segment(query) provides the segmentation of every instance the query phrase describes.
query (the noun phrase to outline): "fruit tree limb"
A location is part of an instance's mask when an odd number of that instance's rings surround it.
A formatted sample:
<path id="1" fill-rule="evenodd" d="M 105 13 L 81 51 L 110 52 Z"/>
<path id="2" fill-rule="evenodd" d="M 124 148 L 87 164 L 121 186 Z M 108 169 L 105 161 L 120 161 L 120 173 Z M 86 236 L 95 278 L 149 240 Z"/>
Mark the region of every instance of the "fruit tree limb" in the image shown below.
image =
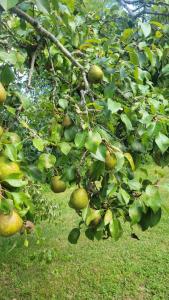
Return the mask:
<path id="1" fill-rule="evenodd" d="M 23 19 L 33 26 L 37 32 L 38 32 L 43 36 L 47 38 L 53 42 L 68 59 L 76 66 L 83 71 L 84 71 L 84 68 L 72 55 L 62 44 L 53 34 L 48 31 L 42 26 L 39 23 L 39 22 L 27 14 L 17 7 L 15 7 L 10 10 L 20 18 Z"/>
<path id="2" fill-rule="evenodd" d="M 31 83 L 34 70 L 36 58 L 37 58 L 38 52 L 41 47 L 41 44 L 39 44 L 34 52 L 33 52 L 31 60 L 31 64 L 28 78 L 28 85 L 29 89 L 31 87 Z"/>

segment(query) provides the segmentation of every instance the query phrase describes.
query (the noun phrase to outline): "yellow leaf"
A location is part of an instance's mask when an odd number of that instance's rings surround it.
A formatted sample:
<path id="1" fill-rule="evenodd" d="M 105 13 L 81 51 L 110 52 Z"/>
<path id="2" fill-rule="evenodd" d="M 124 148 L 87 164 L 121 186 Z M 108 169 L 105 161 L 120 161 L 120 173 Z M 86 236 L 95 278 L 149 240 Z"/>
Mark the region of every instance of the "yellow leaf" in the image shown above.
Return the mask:
<path id="1" fill-rule="evenodd" d="M 85 43 L 85 44 L 80 45 L 79 49 L 82 50 L 92 47 L 93 47 L 93 45 L 89 43 Z"/>
<path id="2" fill-rule="evenodd" d="M 159 31 L 156 31 L 155 34 L 156 38 L 160 38 L 164 35 Z"/>
<path id="3" fill-rule="evenodd" d="M 124 157 L 127 159 L 130 164 L 132 171 L 135 171 L 135 166 L 134 161 L 130 153 L 124 153 Z"/>

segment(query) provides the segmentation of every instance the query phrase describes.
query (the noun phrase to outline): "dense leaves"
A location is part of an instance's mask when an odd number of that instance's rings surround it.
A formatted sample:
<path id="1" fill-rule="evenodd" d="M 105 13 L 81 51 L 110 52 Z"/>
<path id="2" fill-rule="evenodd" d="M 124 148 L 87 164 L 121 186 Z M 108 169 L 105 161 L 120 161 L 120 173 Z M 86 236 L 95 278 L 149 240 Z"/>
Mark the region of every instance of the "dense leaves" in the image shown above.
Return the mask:
<path id="1" fill-rule="evenodd" d="M 0 108 L 1 125 L 4 129 L 0 142 L 1 156 L 5 157 L 11 162 L 19 162 L 25 176 L 21 179 L 17 174 L 1 182 L 4 190 L 3 194 L 2 209 L 5 203 L 9 203 L 5 208 L 12 205 L 26 218 L 33 214 L 36 183 L 50 183 L 53 176 L 60 176 L 68 187 L 77 185 L 86 190 L 89 200 L 89 206 L 77 211 L 81 219 L 79 227 L 72 230 L 69 236 L 69 241 L 75 244 L 80 236 L 80 230 L 85 230 L 85 234 L 91 240 L 111 237 L 115 240 L 119 239 L 123 232 L 122 227 L 124 222 L 130 222 L 131 230 L 136 223 L 144 230 L 157 224 L 160 219 L 163 202 L 159 190 L 159 184 L 150 179 L 147 173 L 138 178 L 137 170 L 150 162 L 164 165 L 163 154 L 167 162 L 169 143 L 168 129 L 169 124 L 168 85 L 168 61 L 169 47 L 168 43 L 169 27 L 158 22 L 154 19 L 132 23 L 123 9 L 109 1 L 75 1 L 4 1 L 1 5 L 5 12 L 1 13 L 0 58 L 0 79 L 7 91 L 7 99 Z M 14 132 L 20 133 L 21 141 L 14 138 Z M 29 16 L 36 18 L 31 26 Z M 40 30 L 43 26 L 47 30 L 46 34 Z M 13 9 L 18 2 L 19 11 Z M 93 75 L 93 70 L 99 73 Z M 1 43 L 5 37 L 5 44 Z M 12 192 L 9 187 L 13 187 Z"/>

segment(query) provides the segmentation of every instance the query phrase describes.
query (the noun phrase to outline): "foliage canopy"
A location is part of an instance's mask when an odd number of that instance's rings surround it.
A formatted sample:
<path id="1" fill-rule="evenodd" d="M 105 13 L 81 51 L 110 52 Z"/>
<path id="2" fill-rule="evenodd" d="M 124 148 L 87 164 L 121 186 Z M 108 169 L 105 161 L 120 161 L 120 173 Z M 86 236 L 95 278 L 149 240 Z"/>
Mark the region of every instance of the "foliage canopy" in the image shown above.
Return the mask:
<path id="1" fill-rule="evenodd" d="M 169 26 L 159 22 L 154 16 L 148 20 L 139 19 L 133 22 L 122 7 L 111 1 L 95 1 L 48 1 L 44 0 L 28 1 L 1 1 L 0 64 L 0 80 L 7 92 L 7 97 L 0 109 L 0 124 L 4 129 L 0 142 L 1 157 L 8 159 L 11 163 L 19 163 L 23 177 L 16 171 L 1 180 L 2 188 L 1 212 L 16 209 L 24 219 L 35 219 L 37 184 L 46 182 L 50 184 L 52 176 L 59 176 L 69 186 L 76 185 L 86 190 L 90 201 L 87 207 L 77 212 L 81 218 L 79 228 L 75 228 L 69 236 L 73 243 L 77 242 L 81 229 L 85 228 L 86 235 L 90 240 L 112 237 L 117 241 L 122 234 L 122 223 L 130 222 L 132 233 L 136 223 L 144 230 L 157 224 L 161 217 L 162 208 L 167 209 L 159 192 L 159 180 L 153 181 L 148 177 L 146 166 L 154 161 L 163 167 L 167 165 L 169 156 L 169 128 L 168 81 L 169 65 L 168 61 L 169 49 L 168 41 L 169 33 Z M 99 80 L 89 80 L 88 71 L 93 67 L 100 71 Z M 100 221 L 94 222 L 98 216 Z M 140 167 L 142 172 L 136 172 Z M 16 132 L 20 137 L 19 141 Z"/>

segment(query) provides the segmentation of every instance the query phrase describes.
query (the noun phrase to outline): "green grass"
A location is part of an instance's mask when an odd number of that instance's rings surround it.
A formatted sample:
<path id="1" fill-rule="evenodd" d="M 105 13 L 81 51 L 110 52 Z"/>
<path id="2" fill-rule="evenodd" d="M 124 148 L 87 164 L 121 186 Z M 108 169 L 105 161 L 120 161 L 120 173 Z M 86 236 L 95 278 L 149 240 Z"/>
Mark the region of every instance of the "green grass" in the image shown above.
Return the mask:
<path id="1" fill-rule="evenodd" d="M 106 299 L 129 300 L 134 299 L 138 300 L 149 299 L 158 300 L 162 299 L 165 300 L 169 299 L 169 233 L 168 217 L 164 214 L 162 221 L 159 225 L 144 233 L 139 232 L 140 241 L 135 240 L 130 238 L 129 231 L 127 227 L 122 239 L 116 243 L 111 240 L 96 242 L 88 241 L 83 234 L 77 245 L 72 245 L 68 243 L 67 236 L 71 228 L 78 223 L 78 218 L 74 212 L 67 206 L 67 202 L 70 192 L 68 191 L 62 196 L 55 196 L 53 193 L 49 192 L 48 196 L 51 200 L 61 204 L 63 208 L 63 214 L 56 220 L 58 225 L 42 223 L 41 227 L 43 234 L 39 245 L 36 244 L 36 238 L 33 234 L 29 238 L 29 248 L 25 248 L 23 245 L 24 238 L 19 236 L 8 239 L 0 239 L 0 300 L 24 299 L 25 300 L 62 300 L 66 299 L 85 300 Z"/>

